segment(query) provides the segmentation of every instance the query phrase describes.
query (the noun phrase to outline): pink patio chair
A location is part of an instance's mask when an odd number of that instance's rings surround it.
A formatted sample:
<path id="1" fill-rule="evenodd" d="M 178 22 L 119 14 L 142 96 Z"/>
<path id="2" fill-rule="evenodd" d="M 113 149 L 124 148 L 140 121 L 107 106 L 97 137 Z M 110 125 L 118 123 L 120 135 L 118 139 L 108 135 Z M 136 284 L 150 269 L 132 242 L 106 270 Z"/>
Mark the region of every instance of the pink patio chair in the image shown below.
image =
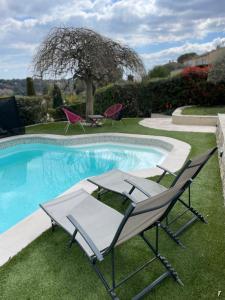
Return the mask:
<path id="1" fill-rule="evenodd" d="M 65 127 L 65 134 L 66 134 L 68 130 L 70 125 L 73 124 L 74 124 L 78 123 L 82 128 L 85 133 L 85 130 L 82 123 L 85 120 L 82 117 L 72 112 L 65 108 L 62 108 L 62 109 L 65 114 L 67 119 L 67 123 Z"/>
<path id="2" fill-rule="evenodd" d="M 124 108 L 122 104 L 120 103 L 118 103 L 113 105 L 108 108 L 107 109 L 104 113 L 105 114 L 103 114 L 106 119 L 109 118 L 107 119 L 112 119 L 112 124 L 113 122 L 113 120 L 122 121 L 123 114 L 122 113 L 123 108 Z"/>

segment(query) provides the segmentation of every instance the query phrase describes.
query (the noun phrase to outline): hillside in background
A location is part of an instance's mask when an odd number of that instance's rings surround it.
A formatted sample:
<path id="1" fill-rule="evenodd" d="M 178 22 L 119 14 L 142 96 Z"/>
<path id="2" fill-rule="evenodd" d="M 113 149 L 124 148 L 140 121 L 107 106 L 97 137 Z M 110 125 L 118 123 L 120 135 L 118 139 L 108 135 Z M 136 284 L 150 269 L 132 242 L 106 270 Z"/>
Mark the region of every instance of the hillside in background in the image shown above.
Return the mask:
<path id="1" fill-rule="evenodd" d="M 26 95 L 26 79 L 11 79 L 13 80 L 0 79 L 0 96 L 20 95 Z M 35 90 L 37 94 L 42 94 L 45 87 L 49 85 L 49 81 L 34 79 Z"/>
<path id="2" fill-rule="evenodd" d="M 74 84 L 72 81 L 64 80 L 62 79 L 57 81 L 53 80 L 48 80 L 34 79 L 34 84 L 36 95 L 40 95 L 45 94 L 51 91 L 54 84 L 55 82 L 59 86 L 62 91 L 68 93 L 72 93 L 74 90 Z M 12 80 L 4 79 L 0 79 L 0 97 L 4 96 L 19 95 L 25 96 L 26 94 L 26 79 L 10 79 Z"/>

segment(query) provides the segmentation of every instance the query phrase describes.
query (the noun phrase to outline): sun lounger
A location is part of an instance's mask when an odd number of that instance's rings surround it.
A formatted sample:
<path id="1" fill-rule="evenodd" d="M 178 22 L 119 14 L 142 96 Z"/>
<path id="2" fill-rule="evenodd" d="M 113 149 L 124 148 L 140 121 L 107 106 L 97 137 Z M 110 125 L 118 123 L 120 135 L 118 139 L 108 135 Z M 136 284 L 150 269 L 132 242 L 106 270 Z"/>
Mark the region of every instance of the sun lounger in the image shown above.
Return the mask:
<path id="1" fill-rule="evenodd" d="M 159 183 L 166 174 L 171 174 L 174 178 L 170 186 L 171 188 L 177 184 L 190 178 L 193 180 L 204 166 L 217 149 L 217 147 L 213 147 L 215 148 L 210 149 L 205 153 L 185 163 L 182 169 L 176 174 L 160 166 L 157 166 L 163 170 L 162 174 L 157 182 L 147 179 L 134 176 L 122 171 L 118 170 L 113 170 L 104 174 L 87 179 L 92 183 L 98 186 L 98 199 L 103 194 L 108 191 L 114 192 L 123 195 L 124 192 L 131 194 L 133 197 L 133 201 L 137 203 L 141 202 L 150 196 L 154 196 L 168 189 Z M 192 207 L 191 202 L 191 196 L 190 185 L 189 188 L 188 203 L 179 198 L 179 202 L 184 206 L 186 210 L 192 213 L 194 217 L 183 225 L 174 233 L 169 229 L 169 225 L 171 225 L 175 220 L 168 221 L 168 217 L 166 223 L 165 230 L 169 231 L 176 243 L 180 244 L 179 239 L 175 238 L 189 226 L 198 219 L 206 223 L 206 221 L 202 215 L 198 211 Z M 183 215 L 183 213 L 177 216 L 176 215 L 176 220 Z"/>
<path id="2" fill-rule="evenodd" d="M 140 299 L 166 278 L 171 277 L 180 284 L 182 283 L 176 272 L 168 262 L 166 258 L 161 255 L 159 251 L 159 227 L 180 196 L 191 182 L 187 181 L 175 185 L 175 186 L 153 197 L 148 198 L 144 201 L 135 203 L 132 195 L 124 192 L 124 196 L 129 198 L 131 201 L 124 214 L 122 214 L 93 197 L 83 190 L 79 190 L 75 192 L 62 196 L 39 206 L 50 216 L 53 227 L 59 224 L 71 237 L 70 246 L 74 242 L 79 245 L 81 249 L 87 256 L 93 268 L 105 287 L 109 295 L 113 299 L 119 299 L 116 294 L 116 288 L 120 286 L 151 263 L 157 260 L 161 263 L 165 270 L 161 275 L 136 295 L 133 299 Z M 153 253 L 153 257 L 135 271 L 125 277 L 118 282 L 116 276 L 115 262 L 116 256 L 116 248 L 137 235 L 144 241 L 148 248 Z M 110 284 L 100 269 L 99 266 L 109 254 L 111 257 L 111 280 Z M 154 246 L 146 236 L 144 232 L 151 229 L 155 229 L 155 244 Z M 124 248 L 129 245 L 125 244 Z"/>

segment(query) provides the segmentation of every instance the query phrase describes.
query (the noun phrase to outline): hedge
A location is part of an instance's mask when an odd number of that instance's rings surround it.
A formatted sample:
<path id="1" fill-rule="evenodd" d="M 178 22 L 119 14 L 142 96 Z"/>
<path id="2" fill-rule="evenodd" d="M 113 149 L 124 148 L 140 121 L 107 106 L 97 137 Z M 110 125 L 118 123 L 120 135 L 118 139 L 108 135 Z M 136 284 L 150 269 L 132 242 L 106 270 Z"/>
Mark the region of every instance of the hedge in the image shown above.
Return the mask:
<path id="1" fill-rule="evenodd" d="M 204 106 L 221 105 L 225 104 L 225 83 L 214 84 L 209 82 L 204 78 L 199 77 L 194 74 L 190 74 L 192 75 L 176 77 L 168 80 L 162 80 L 154 82 L 131 83 L 123 85 L 111 85 L 100 89 L 96 92 L 95 99 L 95 113 L 102 113 L 111 105 L 118 102 L 124 104 L 126 108 L 123 114 L 127 117 L 148 116 L 151 111 L 156 112 L 164 112 L 169 109 L 172 110 L 180 106 L 187 105 L 200 105 Z"/>
<path id="2" fill-rule="evenodd" d="M 65 105 L 63 106 L 67 108 L 71 111 L 85 118 L 86 104 L 87 103 L 74 103 L 76 104 L 69 105 Z M 66 116 L 65 115 L 61 109 L 60 107 L 55 109 L 53 108 L 49 108 L 48 111 L 49 117 L 55 120 L 56 121 L 61 121 L 66 120 Z"/>
<path id="3" fill-rule="evenodd" d="M 106 109 L 113 104 L 117 103 L 121 103 L 125 105 L 124 117 L 148 117 L 151 112 L 170 112 L 179 106 L 188 105 L 200 105 L 204 106 L 221 105 L 225 105 L 225 81 L 217 84 L 209 82 L 204 78 L 199 77 L 195 74 L 185 76 L 175 77 L 169 80 L 151 81 L 136 83 L 134 82 L 121 85 L 116 84 L 107 86 L 97 90 L 95 97 L 95 114 L 103 114 Z M 16 96 L 20 116 L 25 126 L 37 123 L 45 122 L 50 119 L 59 120 L 65 120 L 65 116 L 60 108 L 52 109 L 52 99 L 47 96 L 36 96 L 30 97 Z M 72 105 L 67 106 L 70 110 L 85 118 L 85 103 L 77 103 Z"/>
<path id="4" fill-rule="evenodd" d="M 47 121 L 47 111 L 50 99 L 46 96 L 16 96 L 16 100 L 21 120 L 24 126 L 30 125 Z"/>
<path id="5" fill-rule="evenodd" d="M 65 115 L 60 108 L 54 109 L 52 107 L 52 99 L 48 96 L 16 96 L 16 100 L 19 112 L 20 117 L 23 125 L 25 126 L 34 124 L 47 122 L 52 119 L 56 121 L 62 120 L 66 120 Z M 67 105 L 68 109 L 84 117 L 85 117 L 85 103 L 77 103 L 73 105 Z"/>
<path id="6" fill-rule="evenodd" d="M 96 92 L 95 99 L 95 114 L 103 114 L 106 109 L 110 106 L 116 103 L 121 103 L 125 105 L 124 115 L 125 117 L 148 116 L 151 112 L 151 99 L 148 92 L 148 86 L 144 84 L 140 83 L 128 83 L 130 84 L 118 85 L 111 85 L 100 89 Z"/>

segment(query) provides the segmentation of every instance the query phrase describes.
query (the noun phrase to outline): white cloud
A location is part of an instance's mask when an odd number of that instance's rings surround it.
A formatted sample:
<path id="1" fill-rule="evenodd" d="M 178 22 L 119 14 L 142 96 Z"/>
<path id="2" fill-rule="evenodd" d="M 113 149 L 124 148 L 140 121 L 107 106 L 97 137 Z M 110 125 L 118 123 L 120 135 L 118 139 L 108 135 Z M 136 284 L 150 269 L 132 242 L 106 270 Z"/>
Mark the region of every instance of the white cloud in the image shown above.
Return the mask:
<path id="1" fill-rule="evenodd" d="M 35 50 L 38 46 L 40 44 L 34 43 L 30 43 L 20 42 L 16 42 L 18 43 L 14 43 L 10 44 L 10 48 L 22 50 L 27 52 L 33 54 Z"/>
<path id="2" fill-rule="evenodd" d="M 9 0 L 0 0 L 1 9 L 0 18 L 0 42 L 2 46 L 0 49 L 0 55 L 3 56 L 11 52 L 16 52 L 22 56 L 25 51 L 30 57 L 30 61 L 35 46 L 41 42 L 51 27 L 65 25 L 65 26 L 88 27 L 137 49 L 146 47 L 151 50 L 151 45 L 155 45 L 168 44 L 168 49 L 154 53 L 146 53 L 142 55 L 146 63 L 150 66 L 169 59 L 174 59 L 179 55 L 192 49 L 197 49 L 189 51 L 206 51 L 212 48 L 215 42 L 209 43 L 202 43 L 201 40 L 206 38 L 209 34 L 219 32 L 224 32 L 225 26 L 225 1 L 221 1 L 203 0 L 175 1 L 173 0 L 121 0 L 117 1 L 109 0 L 25 0 L 21 1 Z M 184 46 L 175 47 L 171 46 L 175 41 Z"/>
<path id="3" fill-rule="evenodd" d="M 145 63 L 151 69 L 154 65 L 158 65 L 166 63 L 170 60 L 174 60 L 174 62 L 177 58 L 177 57 L 185 53 L 191 52 L 195 52 L 200 55 L 205 53 L 214 49 L 219 45 L 224 45 L 225 43 L 225 38 L 217 38 L 213 40 L 213 41 L 205 43 L 186 43 L 178 47 L 171 47 L 167 49 L 161 51 L 149 53 L 145 53 L 141 55 L 141 56 Z"/>

